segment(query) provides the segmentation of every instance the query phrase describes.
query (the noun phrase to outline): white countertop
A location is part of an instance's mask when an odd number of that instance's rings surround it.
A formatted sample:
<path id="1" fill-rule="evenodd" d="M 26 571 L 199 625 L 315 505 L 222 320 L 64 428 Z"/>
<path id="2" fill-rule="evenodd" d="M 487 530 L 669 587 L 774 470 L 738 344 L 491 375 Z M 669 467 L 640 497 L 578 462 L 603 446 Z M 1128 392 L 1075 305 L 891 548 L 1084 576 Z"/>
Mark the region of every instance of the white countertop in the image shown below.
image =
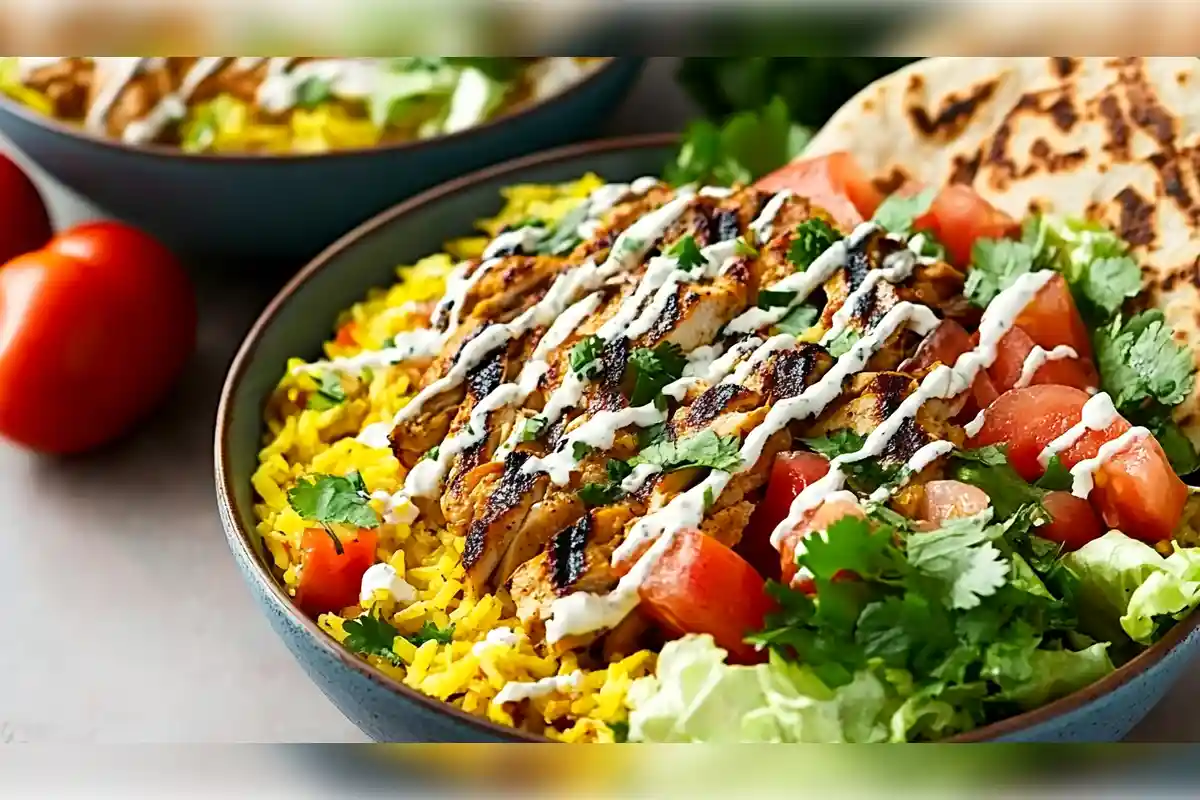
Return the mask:
<path id="1" fill-rule="evenodd" d="M 131 439 L 79 460 L 43 460 L 0 443 L 0 506 L 7 516 L 0 528 L 0 616 L 6 640 L 0 652 L 0 742 L 248 742 L 356 742 L 366 740 L 308 680 L 256 608 L 228 552 L 215 509 L 210 452 L 213 422 L 220 383 L 242 335 L 283 278 L 276 276 L 251 286 L 226 279 L 199 284 L 201 319 L 198 351 L 193 368 L 171 403 Z M 614 133 L 678 128 L 689 112 L 671 82 L 670 60 L 656 59 L 614 123 Z M 1136 732 L 1135 739 L 1157 741 L 1200 741 L 1200 722 L 1189 709 L 1200 693 L 1200 673 L 1192 671 Z M 97 215 L 83 204 L 43 179 L 42 183 L 59 225 Z"/>

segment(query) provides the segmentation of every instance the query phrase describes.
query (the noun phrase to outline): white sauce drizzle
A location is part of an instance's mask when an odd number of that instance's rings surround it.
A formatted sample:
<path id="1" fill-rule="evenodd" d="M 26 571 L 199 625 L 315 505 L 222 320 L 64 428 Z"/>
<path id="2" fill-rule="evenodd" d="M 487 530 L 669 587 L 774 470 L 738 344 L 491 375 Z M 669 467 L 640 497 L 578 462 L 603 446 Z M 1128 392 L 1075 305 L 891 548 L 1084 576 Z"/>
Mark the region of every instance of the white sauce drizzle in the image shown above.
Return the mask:
<path id="1" fill-rule="evenodd" d="M 975 417 L 964 426 L 964 431 L 968 438 L 978 435 L 986 421 L 987 407 L 979 411 Z"/>
<path id="2" fill-rule="evenodd" d="M 372 499 L 380 500 L 383 504 L 383 521 L 392 524 L 411 524 L 419 515 L 419 511 L 402 489 L 393 494 L 383 490 L 377 490 L 370 495 Z"/>
<path id="3" fill-rule="evenodd" d="M 372 565 L 364 573 L 361 580 L 360 597 L 360 605 L 365 607 L 374 601 L 375 592 L 382 590 L 392 597 L 395 601 L 404 605 L 408 605 L 416 601 L 418 596 L 415 588 L 398 575 L 397 571 L 388 562 L 380 562 Z"/>
<path id="4" fill-rule="evenodd" d="M 482 657 L 485 652 L 497 646 L 511 647 L 519 644 L 522 639 L 522 635 L 505 626 L 489 630 L 484 639 L 474 644 L 471 653 L 477 657 Z"/>
<path id="5" fill-rule="evenodd" d="M 881 269 L 869 271 L 859 287 L 849 294 L 831 318 L 831 327 L 821 339 L 821 345 L 827 345 L 844 332 L 854 314 L 859 303 L 872 292 L 881 280 L 894 284 L 907 280 L 912 274 L 917 259 L 910 250 L 903 250 L 889 255 L 884 261 Z"/>
<path id="6" fill-rule="evenodd" d="M 882 486 L 875 490 L 868 498 L 871 502 L 881 502 L 889 497 L 892 493 L 905 485 L 914 477 L 942 456 L 954 450 L 954 443 L 948 440 L 936 440 L 928 443 L 917 450 L 903 466 L 902 479 L 898 485 L 892 486 Z"/>
<path id="7" fill-rule="evenodd" d="M 525 474 L 546 473 L 554 484 L 561 486 L 569 483 L 571 472 L 578 463 L 574 453 L 576 445 L 583 445 L 595 449 L 606 450 L 612 447 L 618 431 L 631 425 L 646 427 L 666 421 L 668 414 L 652 403 L 642 406 L 617 410 L 604 410 L 597 412 L 571 431 L 562 445 L 553 452 L 543 457 L 532 457 L 521 467 Z"/>
<path id="8" fill-rule="evenodd" d="M 1090 398 L 1082 407 L 1080 421 L 1052 441 L 1039 453 L 1038 460 L 1043 468 L 1047 467 L 1054 456 L 1069 449 L 1090 431 L 1103 431 L 1120 418 L 1118 411 L 1107 393 L 1098 393 Z"/>
<path id="9" fill-rule="evenodd" d="M 577 670 L 567 675 L 557 675 L 530 682 L 509 682 L 498 692 L 493 701 L 497 705 L 542 697 L 559 692 L 567 692 L 580 686 L 584 677 L 581 671 Z"/>
<path id="10" fill-rule="evenodd" d="M 760 243 L 765 243 L 770 239 L 774 221 L 788 199 L 793 196 L 792 192 L 785 189 L 774 195 L 765 205 L 760 213 L 750 224 L 750 229 L 753 233 L 756 241 Z"/>
<path id="11" fill-rule="evenodd" d="M 1072 478 L 1072 495 L 1086 500 L 1094 486 L 1094 475 L 1108 460 L 1150 435 L 1150 431 L 1144 427 L 1136 426 L 1100 447 L 1095 457 L 1079 461 L 1070 471 Z"/>
<path id="12" fill-rule="evenodd" d="M 624 492 L 629 493 L 637 492 L 648 480 L 662 472 L 662 468 L 659 464 L 645 463 L 635 466 L 631 474 L 622 480 L 620 487 Z"/>
<path id="13" fill-rule="evenodd" d="M 517 253 L 528 254 L 540 242 L 546 231 L 544 227 L 537 225 L 530 225 L 502 233 L 493 239 L 486 247 L 482 254 L 483 259 L 498 258 L 501 254 L 511 250 Z"/>
<path id="14" fill-rule="evenodd" d="M 394 337 L 394 345 L 377 350 L 367 350 L 352 356 L 335 358 L 297 365 L 292 370 L 292 374 L 310 374 L 328 371 L 333 371 L 358 376 L 365 369 L 381 369 L 409 359 L 436 355 L 443 342 L 443 336 L 438 332 L 426 329 L 419 329 L 398 334 Z"/>
<path id="15" fill-rule="evenodd" d="M 1059 345 L 1048 351 L 1036 344 L 1026 358 L 1023 364 L 1021 373 L 1017 381 L 1013 384 L 1013 388 L 1023 388 L 1030 385 L 1039 369 L 1048 362 L 1058 360 L 1078 357 L 1077 351 L 1066 345 Z"/>

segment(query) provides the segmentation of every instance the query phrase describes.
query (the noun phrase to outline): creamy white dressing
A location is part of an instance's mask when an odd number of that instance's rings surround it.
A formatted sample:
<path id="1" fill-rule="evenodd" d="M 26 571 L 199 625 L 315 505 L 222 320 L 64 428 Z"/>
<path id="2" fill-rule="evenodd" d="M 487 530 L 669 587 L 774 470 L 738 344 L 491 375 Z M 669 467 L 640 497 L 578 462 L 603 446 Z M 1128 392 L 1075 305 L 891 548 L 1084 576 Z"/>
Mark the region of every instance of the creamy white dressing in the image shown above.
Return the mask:
<path id="1" fill-rule="evenodd" d="M 122 140 L 130 143 L 143 144 L 155 140 L 167 126 L 184 118 L 187 113 L 187 104 L 191 97 L 204 81 L 218 71 L 228 60 L 223 57 L 203 57 L 198 59 L 185 75 L 176 91 L 165 95 L 140 119 L 129 123 L 122 133 Z"/>
<path id="2" fill-rule="evenodd" d="M 146 59 L 141 57 L 95 57 L 94 62 L 94 79 L 100 87 L 95 93 L 95 97 L 84 119 L 84 128 L 92 132 L 99 133 L 106 133 L 106 120 L 122 89 L 138 75 L 144 67 L 149 66 Z"/>
<path id="3" fill-rule="evenodd" d="M 498 258 L 501 254 L 511 251 L 522 254 L 529 254 L 546 233 L 546 229 L 539 225 L 531 225 L 504 232 L 492 239 L 483 252 L 482 259 Z"/>
<path id="4" fill-rule="evenodd" d="M 412 502 L 409 496 L 402 489 L 393 494 L 383 490 L 378 490 L 369 495 L 373 499 L 381 501 L 383 505 L 383 521 L 390 524 L 410 524 L 416 520 L 419 515 L 419 510 Z"/>
<path id="5" fill-rule="evenodd" d="M 510 627 L 498 627 L 488 631 L 484 639 L 474 644 L 471 652 L 477 657 L 482 657 L 486 652 L 494 647 L 501 646 L 510 647 L 518 645 L 523 638 L 520 633 L 514 632 Z"/>
<path id="6" fill-rule="evenodd" d="M 747 380 L 754 368 L 766 360 L 775 352 L 791 349 L 796 344 L 796 337 L 788 334 L 779 334 L 772 337 L 753 350 L 750 356 L 741 362 L 733 372 L 721 379 L 721 383 L 727 383 L 741 385 Z"/>
<path id="7" fill-rule="evenodd" d="M 788 199 L 793 196 L 792 192 L 785 189 L 774 195 L 765 205 L 757 217 L 751 222 L 749 227 L 758 243 L 765 243 L 771 238 L 774 221 Z"/>
<path id="8" fill-rule="evenodd" d="M 986 421 L 987 411 L 987 407 L 979 411 L 973 419 L 964 426 L 964 431 L 968 438 L 978 435 L 982 429 Z"/>
<path id="9" fill-rule="evenodd" d="M 1116 438 L 1107 442 L 1100 447 L 1095 457 L 1079 461 L 1070 471 L 1072 479 L 1072 495 L 1086 500 L 1094 486 L 1094 475 L 1108 460 L 1141 440 L 1150 436 L 1150 431 L 1144 427 L 1137 426 L 1131 428 Z"/>
<path id="10" fill-rule="evenodd" d="M 387 421 L 368 424 L 355 438 L 358 442 L 370 447 L 386 449 L 390 447 L 390 436 L 393 426 Z"/>
<path id="11" fill-rule="evenodd" d="M 629 426 L 647 427 L 666 421 L 668 413 L 651 403 L 643 406 L 615 410 L 598 411 L 571 431 L 557 450 L 543 457 L 534 457 L 527 460 L 521 470 L 527 474 L 546 473 L 554 484 L 561 486 L 569 483 L 571 472 L 578 463 L 575 452 L 576 444 L 603 451 L 612 447 L 618 431 Z"/>
<path id="12" fill-rule="evenodd" d="M 360 605 L 365 607 L 374 601 L 376 591 L 384 591 L 397 602 L 404 605 L 408 605 L 416 601 L 418 596 L 415 588 L 398 575 L 397 571 L 389 564 L 385 562 L 380 562 L 372 565 L 364 573 L 361 580 L 360 596 Z"/>
<path id="13" fill-rule="evenodd" d="M 378 370 L 414 358 L 430 357 L 437 354 L 443 344 L 443 336 L 434 330 L 418 329 L 397 334 L 394 338 L 393 346 L 375 350 L 366 350 L 352 356 L 335 358 L 297 365 L 292 370 L 292 375 L 309 374 L 331 371 L 358 376 L 366 369 Z"/>
<path id="14" fill-rule="evenodd" d="M 1036 344 L 1023 362 L 1021 374 L 1012 388 L 1024 388 L 1031 384 L 1038 370 L 1048 362 L 1069 358 L 1077 358 L 1078 354 L 1074 349 L 1066 345 L 1059 345 L 1048 351 Z"/>
<path id="15" fill-rule="evenodd" d="M 705 380 L 707 375 L 722 353 L 721 344 L 699 346 L 687 355 L 687 360 L 680 378 L 664 386 L 661 392 L 665 395 L 681 402 L 689 389 Z"/>
<path id="16" fill-rule="evenodd" d="M 936 440 L 928 443 L 917 450 L 903 466 L 899 484 L 892 486 L 882 486 L 875 490 L 868 498 L 871 502 L 881 502 L 889 497 L 892 493 L 905 485 L 915 476 L 932 464 L 939 458 L 955 449 L 953 442 L 946 440 Z"/>
<path id="17" fill-rule="evenodd" d="M 581 671 L 577 670 L 567 675 L 557 675 L 530 682 L 510 681 L 499 691 L 492 702 L 498 705 L 537 698 L 560 692 L 565 693 L 580 686 L 584 677 Z"/>
<path id="18" fill-rule="evenodd" d="M 1108 393 L 1099 393 L 1094 395 L 1082 406 L 1080 421 L 1052 441 L 1039 453 L 1038 460 L 1043 468 L 1047 467 L 1054 456 L 1069 449 L 1090 431 L 1101 431 L 1106 429 L 1119 419 L 1120 415 Z"/>
<path id="19" fill-rule="evenodd" d="M 299 90 L 304 83 L 310 80 L 320 80 L 328 85 L 330 94 L 338 98 L 348 100 L 365 100 L 376 90 L 384 68 L 380 59 L 351 58 L 337 59 L 316 59 L 288 68 L 292 58 L 282 59 L 272 59 L 267 76 L 259 86 L 256 99 L 260 107 L 269 113 L 283 113 L 295 107 L 299 100 Z"/>
<path id="20" fill-rule="evenodd" d="M 661 465 L 650 463 L 644 463 L 636 466 L 630 474 L 621 481 L 620 488 L 627 493 L 633 493 L 639 491 L 644 485 L 649 480 L 663 471 Z"/>
<path id="21" fill-rule="evenodd" d="M 698 193 L 701 196 L 722 199 L 730 197 L 734 194 L 734 190 L 728 187 L 707 186 L 699 188 Z"/>
<path id="22" fill-rule="evenodd" d="M 844 332 L 854 314 L 859 303 L 873 291 L 881 280 L 894 284 L 907 280 L 912 274 L 916 261 L 915 256 L 908 249 L 891 254 L 885 258 L 881 269 L 869 271 L 859 287 L 849 294 L 831 318 L 831 327 L 821 339 L 821 345 L 827 345 Z"/>

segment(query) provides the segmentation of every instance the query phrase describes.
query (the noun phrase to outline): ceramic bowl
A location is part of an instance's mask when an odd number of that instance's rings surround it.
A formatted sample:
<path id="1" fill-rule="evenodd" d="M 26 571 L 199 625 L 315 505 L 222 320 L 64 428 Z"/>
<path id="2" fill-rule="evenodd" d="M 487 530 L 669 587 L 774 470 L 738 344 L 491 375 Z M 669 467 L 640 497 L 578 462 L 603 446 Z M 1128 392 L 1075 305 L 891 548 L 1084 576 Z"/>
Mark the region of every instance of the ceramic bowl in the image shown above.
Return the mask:
<path id="1" fill-rule="evenodd" d="M 55 178 L 108 213 L 148 230 L 179 252 L 198 262 L 229 259 L 303 262 L 353 226 L 414 193 L 483 166 L 586 137 L 602 124 L 629 91 L 641 67 L 640 59 L 612 59 L 577 84 L 545 100 L 461 133 L 424 141 L 321 154 L 297 154 L 276 156 L 187 154 L 165 146 L 131 146 L 63 124 L 0 95 L 0 131 Z"/>
<path id="2" fill-rule="evenodd" d="M 370 287 L 391 284 L 395 266 L 441 250 L 443 241 L 465 234 L 474 219 L 491 215 L 499 208 L 499 188 L 515 183 L 567 181 L 591 170 L 612 181 L 626 181 L 645 174 L 658 174 L 673 151 L 673 138 L 658 135 L 583 144 L 521 159 L 447 183 L 399 205 L 349 233 L 309 264 L 278 294 L 253 327 L 234 360 L 221 397 L 216 427 L 215 462 L 218 505 L 230 548 L 259 607 L 314 682 L 364 733 L 379 741 L 540 741 L 537 737 L 472 716 L 401 685 L 345 651 L 297 609 L 266 568 L 255 534 L 250 481 L 261 439 L 263 406 L 291 356 L 316 357 L 337 313 L 362 297 Z M 1123 737 L 1154 705 L 1181 674 L 1200 645 L 1199 614 L 1175 626 L 1164 639 L 1098 683 L 1049 705 L 960 736 L 959 741 L 1078 742 L 1114 741 Z"/>

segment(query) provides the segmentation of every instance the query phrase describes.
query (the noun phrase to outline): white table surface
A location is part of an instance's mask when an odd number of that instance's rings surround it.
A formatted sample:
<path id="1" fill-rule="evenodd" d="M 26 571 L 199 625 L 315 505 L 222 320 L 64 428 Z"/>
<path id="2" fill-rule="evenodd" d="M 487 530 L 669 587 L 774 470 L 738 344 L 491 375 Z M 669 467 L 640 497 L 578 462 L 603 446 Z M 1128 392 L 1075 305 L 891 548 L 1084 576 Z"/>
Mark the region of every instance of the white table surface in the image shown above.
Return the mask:
<path id="1" fill-rule="evenodd" d="M 210 451 L 215 406 L 224 372 L 243 334 L 282 279 L 278 276 L 254 285 L 200 280 L 200 340 L 193 367 L 171 404 L 128 441 L 80 459 L 57 461 L 36 457 L 0 443 L 0 614 L 5 636 L 0 648 L 0 742 L 359 742 L 365 739 L 309 681 L 255 607 L 226 547 L 215 509 Z M 612 125 L 613 133 L 675 129 L 688 117 L 688 106 L 671 81 L 671 59 L 655 59 Z M 1200 741 L 1200 722 L 1189 706 L 1200 693 L 1200 671 L 1193 671 L 1135 732 L 1135 739 L 1158 741 Z M 38 175 L 59 226 L 98 215 L 83 202 Z"/>

